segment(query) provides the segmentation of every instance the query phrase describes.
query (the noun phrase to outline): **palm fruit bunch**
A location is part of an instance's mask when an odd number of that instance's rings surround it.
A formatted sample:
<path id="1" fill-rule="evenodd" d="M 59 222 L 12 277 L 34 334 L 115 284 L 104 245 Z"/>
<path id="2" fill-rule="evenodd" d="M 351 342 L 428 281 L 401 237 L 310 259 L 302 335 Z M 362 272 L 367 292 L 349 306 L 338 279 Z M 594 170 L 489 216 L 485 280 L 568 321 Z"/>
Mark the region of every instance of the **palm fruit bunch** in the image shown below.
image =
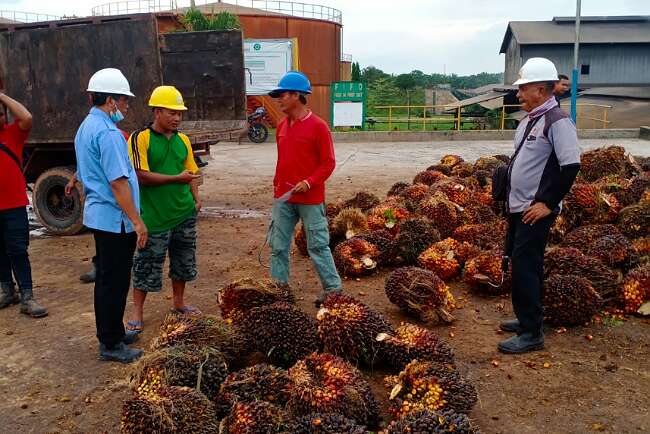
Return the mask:
<path id="1" fill-rule="evenodd" d="M 476 389 L 457 372 L 454 366 L 430 361 L 423 361 L 413 360 L 396 376 L 389 376 L 385 378 L 385 386 L 390 391 L 389 402 L 389 411 L 395 418 L 400 418 L 412 413 L 424 410 L 431 410 L 450 409 L 462 413 L 468 413 L 476 403 L 478 399 Z"/>
<path id="2" fill-rule="evenodd" d="M 322 413 L 336 413 L 367 426 L 376 426 L 379 416 L 379 407 L 368 383 L 359 370 L 340 358 L 330 354 L 321 354 L 315 353 L 293 365 L 289 370 L 289 375 L 291 382 L 289 391 L 290 395 L 287 407 L 294 416 L 307 415 L 315 412 Z"/>
<path id="3" fill-rule="evenodd" d="M 442 237 L 449 237 L 460 223 L 460 216 L 463 208 L 454 203 L 442 192 L 437 192 L 421 203 L 420 213 L 432 221 Z"/>
<path id="4" fill-rule="evenodd" d="M 475 170 L 474 177 L 477 181 L 479 186 L 482 188 L 490 190 L 486 190 L 487 193 L 491 193 L 491 187 L 492 179 L 491 181 L 492 174 L 490 171 L 484 170 Z"/>
<path id="5" fill-rule="evenodd" d="M 629 272 L 625 279 L 622 292 L 623 292 L 623 300 L 625 312 L 630 313 L 636 313 L 645 302 L 650 301 L 650 263 Z"/>
<path id="6" fill-rule="evenodd" d="M 481 252 L 479 248 L 472 245 L 466 242 L 459 242 L 452 238 L 446 238 L 445 240 L 435 243 L 418 257 L 418 262 L 420 266 L 433 272 L 444 281 L 448 281 L 460 274 L 461 268 L 468 259 L 477 255 Z"/>
<path id="7" fill-rule="evenodd" d="M 399 196 L 402 200 L 405 207 L 408 211 L 414 213 L 418 212 L 420 208 L 423 201 L 430 195 L 429 186 L 422 184 L 413 184 L 402 191 Z"/>
<path id="8" fill-rule="evenodd" d="M 268 402 L 262 401 L 254 402 L 239 402 L 235 403 L 228 415 L 221 421 L 218 432 L 221 434 L 275 434 L 286 433 L 286 427 L 289 418 L 286 412 L 280 408 Z"/>
<path id="9" fill-rule="evenodd" d="M 632 248 L 636 254 L 639 258 L 639 263 L 643 264 L 650 263 L 650 236 L 646 236 L 632 241 Z"/>
<path id="10" fill-rule="evenodd" d="M 120 425 L 120 432 L 127 434 L 138 434 L 149 433 L 153 434 L 192 433 L 208 434 L 215 433 L 219 431 L 214 404 L 203 394 L 191 388 L 175 386 L 171 386 L 160 390 L 158 394 L 143 396 L 136 395 L 124 403 L 122 413 Z"/>
<path id="11" fill-rule="evenodd" d="M 304 227 L 301 222 L 298 226 L 294 235 L 294 242 L 297 249 L 302 256 L 307 257 L 308 255 L 308 249 L 306 235 L 304 229 Z"/>
<path id="12" fill-rule="evenodd" d="M 464 225 L 457 227 L 451 236 L 458 241 L 463 242 L 467 242 L 480 248 L 485 250 L 489 250 L 503 245 L 507 228 L 507 223 L 503 220 L 495 220 L 488 223 Z"/>
<path id="13" fill-rule="evenodd" d="M 368 224 L 367 217 L 360 208 L 344 208 L 332 221 L 330 225 L 330 232 L 332 237 L 339 239 L 349 239 L 355 236 L 368 231 Z"/>
<path id="14" fill-rule="evenodd" d="M 594 314 L 597 313 L 601 305 L 601 298 L 591 284 L 586 278 L 574 275 L 552 275 L 544 281 L 544 297 L 543 299 L 545 320 L 551 325 L 556 326 L 568 326 L 581 325 L 590 322 Z"/>
<path id="15" fill-rule="evenodd" d="M 220 351 L 229 363 L 237 362 L 246 352 L 246 344 L 244 336 L 235 329 L 216 316 L 212 315 L 189 315 L 169 314 L 162 323 L 160 335 L 153 340 L 151 347 L 153 351 L 163 348 L 182 344 L 203 347 L 211 347 Z"/>
<path id="16" fill-rule="evenodd" d="M 627 238 L 619 233 L 612 233 L 599 238 L 587 247 L 586 253 L 599 259 L 607 265 L 613 267 L 620 266 L 624 267 L 630 258 L 630 255 L 633 251 L 631 244 Z"/>
<path id="17" fill-rule="evenodd" d="M 445 178 L 447 175 L 439 171 L 433 170 L 426 170 L 418 173 L 415 177 L 412 184 L 423 184 L 429 186 L 441 179 Z"/>
<path id="18" fill-rule="evenodd" d="M 602 298 L 618 288 L 621 282 L 621 275 L 605 265 L 599 259 L 585 255 L 578 249 L 571 247 L 556 247 L 546 252 L 544 259 L 544 269 L 546 277 L 553 275 L 575 275 L 582 276 L 588 279 Z"/>
<path id="19" fill-rule="evenodd" d="M 480 224 L 489 223 L 497 219 L 496 214 L 490 206 L 479 201 L 480 200 L 476 200 L 463 207 L 461 214 L 461 221 L 462 225 L 475 224 Z M 478 194 L 475 193 L 473 198 L 478 199 Z"/>
<path id="20" fill-rule="evenodd" d="M 505 163 L 501 160 L 493 156 L 489 156 L 487 157 L 482 157 L 478 158 L 474 164 L 475 171 L 486 171 L 491 174 L 495 171 L 497 167 L 498 167 Z"/>
<path id="21" fill-rule="evenodd" d="M 406 182 L 396 182 L 398 183 L 393 184 L 389 190 L 387 194 L 388 197 L 400 195 L 403 191 L 411 185 L 412 184 L 410 184 Z"/>
<path id="22" fill-rule="evenodd" d="M 246 278 L 237 280 L 221 288 L 217 296 L 217 301 L 223 318 L 227 321 L 236 323 L 240 322 L 248 311 L 253 308 L 272 304 L 276 302 L 282 302 L 295 303 L 295 298 L 290 286 L 270 279 L 258 279 Z"/>
<path id="23" fill-rule="evenodd" d="M 443 156 L 440 160 L 440 164 L 444 166 L 452 168 L 459 164 L 464 162 L 463 158 L 457 155 L 450 154 Z"/>
<path id="24" fill-rule="evenodd" d="M 427 322 L 436 323 L 451 323 L 454 319 L 450 312 L 455 306 L 455 300 L 444 281 L 431 271 L 416 267 L 403 267 L 395 270 L 390 274 L 385 283 L 385 292 L 390 301 L 408 314 Z"/>
<path id="25" fill-rule="evenodd" d="M 597 185 L 588 183 L 575 183 L 572 187 L 565 200 L 569 207 L 573 207 L 580 212 L 580 221 L 596 224 L 610 223 L 615 221 L 621 209 L 618 201 L 614 195 L 604 193 Z"/>
<path id="26" fill-rule="evenodd" d="M 587 225 L 581 226 L 568 233 L 562 243 L 563 246 L 568 247 L 574 247 L 583 250 L 582 248 L 586 245 L 591 245 L 598 239 L 610 233 L 620 234 L 620 232 L 613 224 L 603 224 L 601 225 Z"/>
<path id="27" fill-rule="evenodd" d="M 375 230 L 359 236 L 357 237 L 371 244 L 377 248 L 379 252 L 378 261 L 381 264 L 389 264 L 393 262 L 394 244 L 394 236 L 386 230 Z"/>
<path id="28" fill-rule="evenodd" d="M 581 177 L 588 181 L 592 182 L 597 180 L 602 177 L 609 175 L 619 175 L 627 177 L 628 165 L 629 161 L 625 153 L 625 148 L 618 146 L 612 146 L 605 148 L 601 148 L 585 152 L 581 155 L 580 172 Z"/>
<path id="29" fill-rule="evenodd" d="M 334 261 L 339 272 L 346 277 L 357 277 L 370 274 L 376 270 L 378 260 L 380 256 L 380 250 L 373 244 L 360 237 L 355 237 L 337 245 L 333 253 Z"/>
<path id="30" fill-rule="evenodd" d="M 298 360 L 319 349 L 320 345 L 315 320 L 291 303 L 279 302 L 271 305 L 254 308 L 249 311 L 243 321 L 242 328 L 253 348 L 267 356 L 272 364 L 288 368 Z"/>
<path id="31" fill-rule="evenodd" d="M 506 164 L 509 164 L 511 160 L 510 156 L 503 154 L 495 154 L 497 155 L 493 155 L 493 157 L 501 161 Z"/>
<path id="32" fill-rule="evenodd" d="M 471 163 L 465 162 L 461 162 L 453 167 L 451 173 L 454 177 L 455 176 L 462 178 L 466 178 L 472 176 L 474 173 L 474 167 Z"/>
<path id="33" fill-rule="evenodd" d="M 324 346 L 325 351 L 345 358 L 354 362 L 362 362 L 372 366 L 378 355 L 378 346 L 375 338 L 380 332 L 393 333 L 393 328 L 384 317 L 361 302 L 350 296 L 340 293 L 334 293 L 327 297 L 317 315 L 319 336 Z"/>
<path id="34" fill-rule="evenodd" d="M 511 267 L 504 277 L 502 267 L 503 256 L 497 251 L 493 250 L 483 252 L 467 261 L 464 272 L 464 281 L 471 287 L 486 295 L 500 295 L 507 294 L 511 291 L 512 283 L 512 274 Z"/>
<path id="35" fill-rule="evenodd" d="M 434 165 L 429 166 L 426 170 L 429 171 L 438 171 L 442 173 L 447 176 L 451 176 L 451 174 L 452 166 L 447 166 L 439 163 Z"/>
<path id="36" fill-rule="evenodd" d="M 392 367 L 402 370 L 413 360 L 430 361 L 453 364 L 454 360 L 452 349 L 434 333 L 425 328 L 413 324 L 403 323 L 396 330 L 394 334 L 382 333 L 377 336 L 377 341 L 380 342 L 381 348 L 382 358 L 388 362 Z"/>
<path id="37" fill-rule="evenodd" d="M 367 192 L 361 191 L 356 194 L 355 196 L 344 202 L 341 206 L 342 209 L 349 208 L 355 208 L 359 209 L 364 212 L 366 212 L 380 204 L 380 199 L 375 195 Z"/>
<path id="38" fill-rule="evenodd" d="M 297 417 L 291 421 L 287 432 L 293 434 L 365 434 L 368 432 L 366 427 L 357 423 L 357 422 L 340 414 L 332 413 L 314 413 Z"/>
<path id="39" fill-rule="evenodd" d="M 418 256 L 432 244 L 436 242 L 440 241 L 440 234 L 433 224 L 428 218 L 416 217 L 401 222 L 400 230 L 394 241 L 394 249 L 397 260 L 407 264 L 413 264 L 417 263 Z"/>
<path id="40" fill-rule="evenodd" d="M 458 205 L 465 206 L 471 201 L 471 191 L 462 183 L 450 178 L 446 178 L 434 183 L 430 188 L 431 194 L 439 191 L 445 194 L 449 200 Z"/>
<path id="41" fill-rule="evenodd" d="M 368 225 L 371 230 L 387 229 L 392 233 L 397 233 L 399 229 L 399 224 L 404 220 L 408 218 L 410 214 L 408 210 L 399 206 L 393 206 L 389 204 L 383 204 L 374 208 L 369 212 L 368 219 Z"/>
<path id="42" fill-rule="evenodd" d="M 650 235 L 650 200 L 626 207 L 619 213 L 617 225 L 621 232 L 627 236 L 633 238 Z"/>
<path id="43" fill-rule="evenodd" d="M 137 394 L 143 396 L 150 396 L 159 394 L 161 390 L 169 386 L 183 386 L 198 389 L 209 397 L 215 397 L 228 374 L 228 368 L 225 358 L 218 350 L 207 346 L 201 347 L 193 345 L 177 345 L 159 350 L 148 354 L 139 360 L 131 377 L 131 386 Z"/>
<path id="44" fill-rule="evenodd" d="M 434 411 L 426 409 L 410 413 L 398 420 L 391 422 L 386 431 L 386 434 L 422 433 L 423 434 L 445 434 L 449 433 L 460 434 L 480 434 L 480 430 L 474 426 L 466 414 L 461 413 L 457 413 L 452 410 Z"/>
<path id="45" fill-rule="evenodd" d="M 645 192 L 650 191 L 650 172 L 646 172 L 631 179 L 626 189 L 618 195 L 620 201 L 622 205 L 627 206 L 640 202 Z"/>
<path id="46" fill-rule="evenodd" d="M 333 219 L 342 209 L 341 205 L 338 203 L 327 203 L 326 206 L 326 217 L 329 219 Z"/>
<path id="47" fill-rule="evenodd" d="M 285 406 L 288 400 L 289 380 L 288 374 L 286 370 L 265 364 L 257 364 L 232 373 L 225 379 L 215 400 L 216 406 L 219 416 L 224 417 L 236 402 L 247 402 L 264 401 L 272 403 L 281 407 Z"/>

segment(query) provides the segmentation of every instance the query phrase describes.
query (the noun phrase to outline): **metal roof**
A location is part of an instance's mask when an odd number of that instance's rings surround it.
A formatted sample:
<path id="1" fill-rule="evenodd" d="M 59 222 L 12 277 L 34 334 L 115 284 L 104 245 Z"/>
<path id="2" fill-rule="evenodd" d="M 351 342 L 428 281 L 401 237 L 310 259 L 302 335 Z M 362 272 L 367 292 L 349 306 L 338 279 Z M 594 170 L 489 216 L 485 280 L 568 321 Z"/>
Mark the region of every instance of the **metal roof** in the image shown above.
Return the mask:
<path id="1" fill-rule="evenodd" d="M 587 17 L 581 18 L 581 30 L 580 43 L 587 44 L 638 43 L 650 43 L 650 15 L 634 17 Z M 513 21 L 509 23 L 501 46 L 500 53 L 505 53 L 511 38 L 513 35 L 520 45 L 545 44 L 574 44 L 575 38 L 574 18 L 566 17 L 557 17 L 550 21 Z"/>
<path id="2" fill-rule="evenodd" d="M 477 104 L 492 100 L 503 97 L 506 92 L 501 92 L 492 90 L 488 92 L 471 98 L 470 98 L 459 101 L 445 106 L 445 110 L 456 109 L 459 107 L 465 107 L 470 105 Z"/>
<path id="3" fill-rule="evenodd" d="M 614 97 L 641 99 L 650 99 L 650 86 L 643 87 L 600 87 L 592 88 L 582 91 L 579 95 L 591 96 Z"/>

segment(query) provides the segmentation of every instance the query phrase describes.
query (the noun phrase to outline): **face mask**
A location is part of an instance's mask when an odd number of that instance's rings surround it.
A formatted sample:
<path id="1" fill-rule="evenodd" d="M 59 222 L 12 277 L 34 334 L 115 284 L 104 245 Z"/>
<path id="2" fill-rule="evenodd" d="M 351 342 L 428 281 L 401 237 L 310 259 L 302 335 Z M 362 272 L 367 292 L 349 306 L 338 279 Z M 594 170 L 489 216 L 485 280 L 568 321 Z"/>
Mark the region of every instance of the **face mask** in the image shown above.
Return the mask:
<path id="1" fill-rule="evenodd" d="M 110 114 L 110 119 L 115 123 L 117 123 L 123 120 L 124 119 L 124 115 L 121 113 L 119 109 L 116 109 L 116 111 L 111 113 Z"/>

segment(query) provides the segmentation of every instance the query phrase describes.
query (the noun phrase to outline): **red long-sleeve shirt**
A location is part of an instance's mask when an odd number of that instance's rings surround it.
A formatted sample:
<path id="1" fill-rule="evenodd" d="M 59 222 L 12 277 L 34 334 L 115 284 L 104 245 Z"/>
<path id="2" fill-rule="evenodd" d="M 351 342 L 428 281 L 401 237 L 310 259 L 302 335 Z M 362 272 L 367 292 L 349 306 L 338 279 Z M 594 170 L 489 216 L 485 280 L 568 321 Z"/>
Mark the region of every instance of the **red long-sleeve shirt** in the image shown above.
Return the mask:
<path id="1" fill-rule="evenodd" d="M 310 112 L 307 116 L 290 124 L 289 118 L 282 119 L 277 128 L 276 136 L 278 155 L 274 180 L 274 197 L 278 198 L 290 190 L 301 181 L 305 181 L 310 185 L 310 189 L 304 193 L 291 195 L 289 203 L 312 205 L 323 203 L 325 199 L 325 183 L 332 173 L 336 165 L 333 142 L 328 126 L 321 118 Z"/>

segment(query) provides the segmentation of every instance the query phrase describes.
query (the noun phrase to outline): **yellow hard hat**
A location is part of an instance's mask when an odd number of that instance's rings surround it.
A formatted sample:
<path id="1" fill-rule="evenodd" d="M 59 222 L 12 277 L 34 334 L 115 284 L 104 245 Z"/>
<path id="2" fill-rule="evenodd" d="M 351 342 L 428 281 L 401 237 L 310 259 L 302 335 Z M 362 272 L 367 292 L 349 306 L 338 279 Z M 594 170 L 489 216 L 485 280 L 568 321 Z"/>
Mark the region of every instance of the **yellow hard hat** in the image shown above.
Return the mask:
<path id="1" fill-rule="evenodd" d="M 153 90 L 148 105 L 151 107 L 155 107 L 166 108 L 172 110 L 184 111 L 188 109 L 185 107 L 182 95 L 174 86 L 159 86 Z"/>

